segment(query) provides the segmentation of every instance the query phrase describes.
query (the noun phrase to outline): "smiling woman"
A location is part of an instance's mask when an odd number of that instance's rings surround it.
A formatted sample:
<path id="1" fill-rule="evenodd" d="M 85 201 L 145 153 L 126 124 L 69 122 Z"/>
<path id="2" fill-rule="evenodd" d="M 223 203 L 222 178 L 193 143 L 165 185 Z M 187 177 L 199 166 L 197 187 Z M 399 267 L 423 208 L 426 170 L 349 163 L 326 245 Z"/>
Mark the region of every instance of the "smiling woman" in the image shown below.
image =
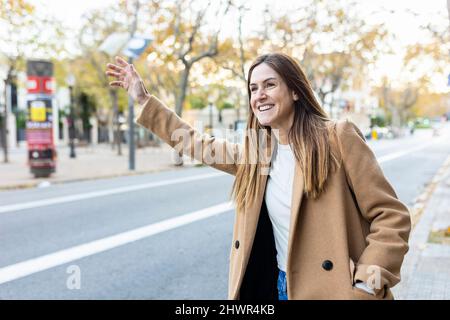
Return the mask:
<path id="1" fill-rule="evenodd" d="M 283 145 L 292 144 L 292 150 L 303 171 L 305 192 L 312 197 L 318 196 L 324 186 L 328 173 L 332 166 L 337 166 L 337 155 L 332 153 L 329 142 L 329 132 L 331 121 L 318 103 L 304 73 L 296 62 L 290 56 L 279 54 L 271 54 L 258 57 L 249 70 L 248 85 L 249 103 L 253 112 L 249 113 L 247 122 L 250 129 L 260 129 L 264 127 L 269 128 L 277 137 L 279 144 Z M 257 179 L 249 180 L 252 175 L 247 174 L 257 168 L 251 168 L 252 164 L 244 160 L 244 166 L 238 171 L 234 188 L 234 192 L 238 208 L 243 208 L 245 199 L 252 196 L 248 191 L 250 186 L 258 184 Z M 246 149 L 243 154 L 244 159 L 250 157 Z"/>
<path id="2" fill-rule="evenodd" d="M 298 100 L 298 96 L 293 92 L 289 92 L 287 85 L 285 84 L 280 75 L 265 63 L 261 63 L 252 70 L 252 75 L 251 82 L 249 86 L 250 92 L 250 104 L 254 113 L 258 119 L 259 123 L 264 126 L 269 126 L 274 129 L 282 130 L 283 135 L 280 135 L 280 144 L 287 144 L 287 136 L 284 128 L 290 128 L 292 124 L 294 112 L 294 108 L 292 108 L 294 101 Z"/>
<path id="3" fill-rule="evenodd" d="M 332 121 L 321 108 L 302 69 L 294 59 L 284 54 L 274 53 L 258 57 L 250 68 L 248 75 L 249 112 L 245 137 L 243 146 L 198 132 L 155 97 L 148 93 L 136 69 L 120 57 L 116 57 L 117 64 L 108 64 L 106 73 L 116 79 L 109 85 L 123 88 L 143 107 L 136 119 L 137 123 L 152 131 L 181 154 L 188 155 L 215 168 L 236 176 L 232 193 L 236 206 L 236 212 L 231 251 L 228 295 L 229 299 L 356 299 L 394 299 L 390 289 L 400 281 L 400 268 L 407 250 L 411 223 L 408 209 L 397 197 L 395 192 L 385 177 L 359 129 L 350 121 Z"/>

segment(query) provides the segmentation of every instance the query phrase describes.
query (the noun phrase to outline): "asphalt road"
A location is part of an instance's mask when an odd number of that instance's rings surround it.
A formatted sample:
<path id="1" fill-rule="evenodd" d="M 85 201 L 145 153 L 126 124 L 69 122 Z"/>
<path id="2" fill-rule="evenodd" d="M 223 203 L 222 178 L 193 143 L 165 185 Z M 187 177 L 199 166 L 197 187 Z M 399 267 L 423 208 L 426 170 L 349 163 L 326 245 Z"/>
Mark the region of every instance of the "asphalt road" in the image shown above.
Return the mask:
<path id="1" fill-rule="evenodd" d="M 48 188 L 0 192 L 0 299 L 227 299 L 228 262 L 234 212 L 229 202 L 233 177 L 205 167 L 137 176 L 53 185 Z M 370 141 L 369 144 L 374 151 L 386 176 L 402 201 L 411 206 L 435 174 L 450 152 L 450 135 L 433 136 L 429 130 L 419 130 L 414 136 L 395 140 Z"/>

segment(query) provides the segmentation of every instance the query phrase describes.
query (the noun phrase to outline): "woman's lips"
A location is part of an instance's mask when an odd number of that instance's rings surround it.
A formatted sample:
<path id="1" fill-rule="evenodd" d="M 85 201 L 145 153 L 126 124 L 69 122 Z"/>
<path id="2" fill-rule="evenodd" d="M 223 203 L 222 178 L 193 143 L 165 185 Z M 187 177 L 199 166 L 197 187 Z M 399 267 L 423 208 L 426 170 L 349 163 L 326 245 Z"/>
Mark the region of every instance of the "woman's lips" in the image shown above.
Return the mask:
<path id="1" fill-rule="evenodd" d="M 258 110 L 261 112 L 264 112 L 269 110 L 273 108 L 275 106 L 272 104 L 266 104 L 264 105 L 258 106 Z"/>

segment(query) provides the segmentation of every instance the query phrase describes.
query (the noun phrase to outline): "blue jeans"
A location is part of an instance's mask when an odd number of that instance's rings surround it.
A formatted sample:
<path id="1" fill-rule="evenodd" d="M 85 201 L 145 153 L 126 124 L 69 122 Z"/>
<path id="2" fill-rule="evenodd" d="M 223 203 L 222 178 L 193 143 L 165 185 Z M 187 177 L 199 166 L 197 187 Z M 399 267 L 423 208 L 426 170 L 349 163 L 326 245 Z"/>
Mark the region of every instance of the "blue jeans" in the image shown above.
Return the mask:
<path id="1" fill-rule="evenodd" d="M 284 271 L 280 270 L 279 269 L 278 282 L 277 280 L 278 296 L 278 300 L 288 300 L 287 291 L 287 287 L 286 274 Z"/>

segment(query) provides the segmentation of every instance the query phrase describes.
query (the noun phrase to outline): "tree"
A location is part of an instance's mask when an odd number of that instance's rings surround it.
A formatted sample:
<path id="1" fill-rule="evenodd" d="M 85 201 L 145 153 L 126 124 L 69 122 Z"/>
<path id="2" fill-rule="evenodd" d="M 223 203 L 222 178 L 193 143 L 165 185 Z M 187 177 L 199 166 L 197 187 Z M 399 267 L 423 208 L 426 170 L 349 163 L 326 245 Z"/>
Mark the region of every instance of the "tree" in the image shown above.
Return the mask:
<path id="1" fill-rule="evenodd" d="M 117 5 L 90 11 L 83 18 L 83 23 L 78 33 L 78 43 L 81 50 L 81 55 L 75 58 L 69 65 L 77 65 L 70 71 L 76 74 L 78 86 L 82 86 L 81 90 L 92 96 L 104 106 L 109 105 L 112 112 L 112 124 L 115 129 L 114 139 L 112 146 L 117 145 L 118 155 L 122 155 L 121 142 L 121 137 L 119 117 L 124 105 L 126 105 L 126 95 L 122 92 L 108 85 L 109 80 L 104 71 L 106 64 L 112 60 L 112 57 L 103 52 L 99 52 L 98 48 L 106 39 L 110 35 L 114 33 L 127 33 L 132 22 L 130 15 L 125 2 L 121 0 L 118 11 Z"/>
<path id="2" fill-rule="evenodd" d="M 438 93 L 426 91 L 420 94 L 417 101 L 412 109 L 413 114 L 418 117 L 437 117 L 441 116 L 447 112 L 447 102 L 448 98 L 447 94 L 443 93 Z"/>
<path id="3" fill-rule="evenodd" d="M 181 116 L 189 85 L 189 77 L 194 66 L 202 60 L 216 56 L 219 52 L 218 39 L 221 28 L 221 22 L 212 30 L 208 30 L 206 18 L 210 11 L 214 10 L 213 16 L 223 18 L 227 13 L 230 7 L 230 2 L 221 2 L 216 8 L 212 7 L 211 0 L 204 6 L 198 1 L 177 0 L 172 3 L 164 3 L 152 4 L 153 15 L 147 17 L 147 21 L 153 25 L 155 31 L 153 44 L 148 50 L 155 53 L 150 55 L 152 59 L 149 63 L 151 74 L 146 73 L 151 79 L 154 91 L 163 91 L 166 95 L 171 94 L 175 102 L 175 112 Z M 159 8 L 156 12 L 155 7 Z"/>
<path id="4" fill-rule="evenodd" d="M 220 54 L 214 58 L 215 63 L 225 69 L 230 71 L 234 77 L 240 79 L 245 87 L 247 83 L 245 68 L 251 58 L 250 56 L 253 52 L 245 44 L 247 39 L 244 38 L 242 27 L 243 20 L 246 12 L 251 9 L 242 3 L 238 5 L 234 5 L 234 7 L 238 12 L 237 37 L 237 44 L 233 44 L 233 39 L 228 39 L 228 43 L 225 40 L 224 45 L 229 44 L 224 50 L 220 50 Z"/>
<path id="5" fill-rule="evenodd" d="M 5 86 L 5 103 L 9 104 L 7 90 L 11 85 L 18 71 L 23 71 L 25 67 L 26 58 L 43 58 L 47 59 L 57 57 L 59 53 L 63 51 L 63 34 L 62 29 L 59 23 L 53 19 L 46 16 L 37 14 L 34 6 L 26 0 L 0 0 L 0 55 L 1 61 L 7 68 L 4 82 Z M 4 162 L 8 162 L 7 129 L 8 108 L 5 108 L 4 120 L 1 129 L 3 142 L 4 158 Z"/>
<path id="6" fill-rule="evenodd" d="M 420 113 L 416 107 L 416 105 L 422 95 L 426 93 L 428 80 L 429 79 L 423 78 L 416 82 L 408 82 L 400 87 L 398 86 L 394 87 L 389 79 L 385 76 L 382 80 L 382 85 L 379 87 L 374 89 L 375 94 L 378 94 L 380 107 L 387 113 L 388 121 L 392 126 L 394 130 L 394 134 L 399 135 L 400 128 L 405 125 L 407 121 L 419 115 Z"/>
<path id="7" fill-rule="evenodd" d="M 422 41 L 407 46 L 405 52 L 399 73 L 396 78 L 397 80 L 394 85 L 384 89 L 384 94 L 388 109 L 392 116 L 392 122 L 394 126 L 399 127 L 405 124 L 408 119 L 414 117 L 426 114 L 433 114 L 438 110 L 442 110 L 442 101 L 437 94 L 432 93 L 432 79 L 434 75 L 442 75 L 441 79 L 446 79 L 444 74 L 450 61 L 448 54 L 450 46 L 448 29 L 438 25 L 428 24 L 422 27 L 422 31 L 429 37 L 421 37 Z M 434 112 L 427 110 L 430 106 L 424 102 L 429 101 L 434 104 Z"/>
<path id="8" fill-rule="evenodd" d="M 369 25 L 358 12 L 359 4 L 352 2 L 348 3 L 319 0 L 310 0 L 289 11 L 276 14 L 266 9 L 263 15 L 266 22 L 260 32 L 260 37 L 264 43 L 258 46 L 268 51 L 281 51 L 294 57 L 302 66 L 315 91 L 324 104 L 334 105 L 334 94 L 339 90 L 343 91 L 349 86 L 361 83 L 360 79 L 367 78 L 369 67 L 376 62 L 381 52 L 388 49 L 384 43 L 388 33 L 384 26 L 379 24 Z"/>
<path id="9" fill-rule="evenodd" d="M 239 121 L 241 118 L 240 110 L 242 105 L 246 105 L 246 99 L 241 99 L 247 95 L 247 76 L 246 72 L 252 60 L 258 55 L 266 40 L 262 39 L 258 36 L 250 37 L 245 37 L 243 33 L 243 21 L 247 12 L 250 11 L 250 7 L 245 5 L 245 2 L 235 3 L 233 5 L 233 7 L 238 12 L 237 31 L 237 39 L 225 39 L 220 46 L 219 54 L 214 58 L 214 62 L 218 68 L 224 69 L 230 72 L 229 79 L 236 79 L 236 85 L 232 88 L 228 89 L 228 96 L 234 96 L 234 104 L 236 111 L 236 117 Z M 248 108 L 243 109 L 248 112 Z M 219 70 L 215 70 L 217 73 Z"/>

